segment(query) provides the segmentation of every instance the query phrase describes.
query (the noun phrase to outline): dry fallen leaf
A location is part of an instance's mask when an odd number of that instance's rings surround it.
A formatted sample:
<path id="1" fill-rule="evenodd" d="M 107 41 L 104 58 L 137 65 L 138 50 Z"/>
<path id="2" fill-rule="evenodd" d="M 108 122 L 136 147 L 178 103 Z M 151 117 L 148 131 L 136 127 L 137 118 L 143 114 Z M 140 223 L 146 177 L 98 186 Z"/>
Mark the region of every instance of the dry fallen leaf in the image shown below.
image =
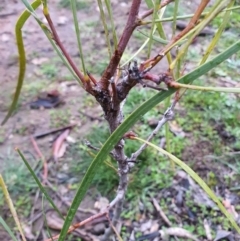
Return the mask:
<path id="1" fill-rule="evenodd" d="M 50 59 L 46 58 L 42 57 L 43 58 L 36 58 L 32 59 L 31 63 L 32 61 L 32 64 L 36 65 L 40 65 L 43 64 L 43 63 L 48 61 Z"/>
<path id="2" fill-rule="evenodd" d="M 69 134 L 70 133 L 70 129 L 67 129 L 61 133 L 55 141 L 53 145 L 53 155 L 54 161 L 55 161 L 59 160 L 57 159 L 63 156 L 66 150 L 66 145 L 65 140 Z"/>
<path id="3" fill-rule="evenodd" d="M 182 228 L 176 227 L 173 227 L 169 228 L 162 230 L 159 231 L 163 240 L 169 240 L 169 236 L 175 236 L 188 239 L 191 239 L 195 241 L 199 241 L 199 239 L 188 231 Z"/>
<path id="4" fill-rule="evenodd" d="M 219 241 L 225 239 L 230 240 L 228 241 L 233 241 L 232 233 L 228 231 L 222 230 L 218 230 L 216 235 L 216 239 L 215 237 L 214 241 Z"/>
<path id="5" fill-rule="evenodd" d="M 230 200 L 226 199 L 222 201 L 223 204 L 227 210 L 232 216 L 233 214 L 234 219 L 237 220 L 239 215 L 238 214 L 236 211 L 234 206 L 232 205 L 231 204 Z"/>
<path id="6" fill-rule="evenodd" d="M 30 240 L 33 240 L 37 238 L 33 235 L 31 228 L 29 227 L 31 226 L 24 225 L 26 224 L 21 225 L 23 226 L 24 233 L 26 238 Z"/>
<path id="7" fill-rule="evenodd" d="M 177 136 L 181 137 L 185 137 L 185 134 L 181 127 L 180 127 L 176 121 L 173 121 L 169 122 L 170 129 L 172 133 L 173 133 Z"/>
<path id="8" fill-rule="evenodd" d="M 48 227 L 55 230 L 61 230 L 64 222 L 64 220 L 59 217 L 56 213 L 57 212 L 52 211 L 48 211 L 46 214 L 46 219 Z"/>
<path id="9" fill-rule="evenodd" d="M 100 212 L 105 211 L 107 208 L 109 204 L 109 200 L 108 199 L 104 197 L 100 197 L 98 201 L 95 202 L 94 207 L 95 208 L 100 210 Z"/>
<path id="10" fill-rule="evenodd" d="M 64 25 L 67 23 L 68 19 L 66 16 L 59 16 L 57 23 L 59 26 Z"/>

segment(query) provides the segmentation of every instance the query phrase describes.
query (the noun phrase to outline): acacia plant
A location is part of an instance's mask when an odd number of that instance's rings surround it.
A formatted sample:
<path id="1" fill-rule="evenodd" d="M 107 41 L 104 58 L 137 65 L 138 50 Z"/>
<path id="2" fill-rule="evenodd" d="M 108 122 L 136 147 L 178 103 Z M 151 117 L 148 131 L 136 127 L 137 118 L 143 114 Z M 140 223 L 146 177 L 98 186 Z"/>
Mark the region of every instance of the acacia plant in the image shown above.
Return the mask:
<path id="1" fill-rule="evenodd" d="M 57 53 L 76 80 L 88 94 L 94 96 L 97 103 L 101 106 L 111 134 L 93 160 L 81 182 L 64 223 L 63 227 L 59 236 L 55 237 L 62 241 L 73 230 L 98 217 L 108 215 L 109 210 L 113 210 L 113 216 L 110 222 L 109 228 L 105 233 L 103 240 L 109 240 L 110 236 L 114 234 L 121 238 L 114 228 L 119 220 L 127 190 L 129 173 L 139 156 L 144 150 L 154 136 L 167 121 L 174 119 L 174 108 L 177 102 L 181 100 L 182 95 L 189 89 L 200 91 L 214 91 L 240 93 L 240 88 L 234 88 L 199 86 L 192 85 L 193 81 L 203 75 L 240 50 L 240 40 L 236 41 L 233 45 L 218 55 L 209 57 L 224 30 L 233 10 L 239 7 L 234 0 L 217 0 L 210 4 L 208 0 L 200 0 L 195 12 L 191 15 L 178 15 L 178 6 L 184 1 L 164 0 L 132 0 L 122 33 L 117 33 L 115 28 L 111 0 L 97 0 L 100 16 L 105 33 L 106 42 L 110 58 L 109 63 L 100 78 L 95 77 L 87 71 L 87 64 L 84 59 L 84 53 L 81 46 L 81 35 L 78 24 L 75 0 L 70 0 L 71 4 L 82 67 L 81 70 L 76 66 L 66 50 L 54 26 L 54 21 L 51 17 L 47 0 L 36 0 L 31 4 L 26 0 L 21 0 L 26 8 L 16 24 L 16 36 L 19 53 L 19 78 L 13 102 L 3 123 L 5 123 L 15 109 L 24 79 L 26 60 L 21 30 L 27 20 L 30 16 L 34 17 Z M 72 225 L 73 218 L 100 165 L 109 153 L 116 161 L 118 166 L 119 186 L 115 197 L 111 202 L 108 209 L 76 225 Z M 186 53 L 195 38 L 220 12 L 223 16 L 223 22 L 206 48 L 200 63 L 190 73 L 184 73 L 184 64 Z M 128 130 L 136 123 L 138 119 L 162 101 L 168 105 L 164 114 L 160 119 L 156 128 L 149 136 L 146 142 Z M 125 101 L 129 93 L 137 84 L 156 90 L 156 95 L 149 99 L 134 111 L 128 118 L 124 119 L 123 110 Z M 240 229 L 211 190 L 197 174 L 188 166 L 168 152 L 158 148 L 158 150 L 182 167 L 209 195 L 227 217 L 235 229 L 240 233 Z M 135 30 L 140 30 L 146 25 L 151 27 L 144 44 L 139 49 L 126 63 L 122 64 L 121 59 Z M 125 155 L 125 138 L 143 141 L 143 145 L 130 156 Z M 181 32 L 176 33 L 176 20 L 182 18 L 191 19 Z M 172 37 L 167 40 L 162 21 L 172 21 Z M 160 64 L 163 58 L 167 58 L 169 66 L 164 72 L 158 73 L 154 67 Z M 174 13 L 171 19 L 163 19 L 164 12 L 169 5 L 174 6 Z M 47 21 L 47 25 L 42 21 L 34 10 L 42 5 L 43 13 Z M 134 59 L 144 47 L 147 53 L 146 58 L 139 62 Z M 32 171 L 31 172 L 39 186 L 53 206 L 57 209 Z M 170 51 L 177 48 L 177 54 L 173 58 Z M 151 51 L 153 45 L 158 47 L 158 51 Z M 21 158 L 27 163 L 20 151 Z M 166 127 L 166 136 L 168 131 Z M 155 41 L 157 37 L 159 41 Z"/>

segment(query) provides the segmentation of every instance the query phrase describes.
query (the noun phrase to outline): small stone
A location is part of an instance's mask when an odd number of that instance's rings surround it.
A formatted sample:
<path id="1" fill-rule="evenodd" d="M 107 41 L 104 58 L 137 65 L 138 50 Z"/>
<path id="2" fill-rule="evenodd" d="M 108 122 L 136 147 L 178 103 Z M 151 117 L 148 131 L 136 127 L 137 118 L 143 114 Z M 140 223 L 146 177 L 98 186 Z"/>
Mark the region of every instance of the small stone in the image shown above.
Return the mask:
<path id="1" fill-rule="evenodd" d="M 5 34 L 5 33 L 1 35 L 1 41 L 4 42 L 8 42 L 10 38 L 9 35 L 10 34 Z"/>
<path id="2" fill-rule="evenodd" d="M 58 19 L 57 23 L 60 27 L 61 26 L 66 24 L 68 20 L 66 16 L 60 16 Z"/>
<path id="3" fill-rule="evenodd" d="M 103 234 L 105 229 L 105 225 L 103 223 L 99 223 L 95 225 L 94 225 L 91 232 L 96 235 L 98 235 Z"/>

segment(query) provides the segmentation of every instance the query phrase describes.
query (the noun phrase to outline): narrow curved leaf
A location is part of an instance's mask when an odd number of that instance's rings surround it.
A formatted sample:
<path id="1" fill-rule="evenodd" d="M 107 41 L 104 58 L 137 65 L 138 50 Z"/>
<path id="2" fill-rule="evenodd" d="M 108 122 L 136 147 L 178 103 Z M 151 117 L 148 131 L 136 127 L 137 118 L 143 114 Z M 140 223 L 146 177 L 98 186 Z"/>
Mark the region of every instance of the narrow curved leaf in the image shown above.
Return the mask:
<path id="1" fill-rule="evenodd" d="M 21 224 L 17 213 L 12 200 L 10 196 L 6 185 L 1 174 L 0 175 L 0 187 L 2 187 L 3 193 L 5 197 L 6 201 L 11 213 L 13 218 L 20 233 L 23 241 L 27 241 L 26 240 Z"/>
<path id="2" fill-rule="evenodd" d="M 5 124 L 14 111 L 16 107 L 19 97 L 22 87 L 24 79 L 26 63 L 26 59 L 25 52 L 22 35 L 22 31 L 21 30 L 25 23 L 31 15 L 31 6 L 35 11 L 36 7 L 37 9 L 41 3 L 41 0 L 36 0 L 29 6 L 30 10 L 26 10 L 22 13 L 17 22 L 15 28 L 16 41 L 18 49 L 19 59 L 19 72 L 17 85 L 13 100 L 13 101 L 6 116 L 2 122 L 1 125 Z"/>
<path id="3" fill-rule="evenodd" d="M 108 28 L 106 20 L 106 16 L 103 9 L 102 0 L 97 0 L 99 9 L 100 11 L 100 15 L 102 23 L 104 28 L 105 36 L 107 44 L 108 51 L 109 55 L 109 59 L 111 59 L 112 53 L 111 43 L 110 41 Z"/>
<path id="4" fill-rule="evenodd" d="M 18 241 L 16 237 L 14 235 L 12 231 L 5 221 L 3 220 L 1 216 L 0 217 L 0 223 L 7 232 L 12 239 L 14 241 Z"/>
<path id="5" fill-rule="evenodd" d="M 176 20 L 179 20 L 191 18 L 195 15 L 193 14 L 188 14 L 184 15 L 181 15 L 176 17 Z M 164 18 L 155 20 L 155 23 L 160 22 L 169 22 L 174 20 L 174 17 L 167 17 L 169 18 Z M 232 11 L 240 9 L 240 6 L 233 6 L 235 7 L 227 8 L 221 11 L 222 12 Z M 203 12 L 201 15 L 201 17 L 203 17 L 209 14 L 211 12 Z M 143 25 L 150 24 L 153 22 L 151 21 L 145 21 L 144 20 Z"/>
<path id="6" fill-rule="evenodd" d="M 80 57 L 82 65 L 82 69 L 83 69 L 84 76 L 86 76 L 87 72 L 86 70 L 85 63 L 83 55 L 82 45 L 80 36 L 79 23 L 78 25 L 77 13 L 76 0 L 70 0 L 71 4 L 71 5 L 73 16 L 74 23 L 76 36 L 77 37 L 77 41 L 79 50 Z"/>
<path id="7" fill-rule="evenodd" d="M 204 181 L 199 175 L 195 172 L 186 164 L 175 156 L 161 148 L 149 142 L 137 137 L 133 137 L 133 139 L 140 141 L 152 147 L 157 150 L 163 154 L 167 156 L 178 165 L 194 179 L 199 185 L 209 196 L 218 206 L 221 211 L 227 218 L 232 225 L 237 231 L 239 233 L 240 233 L 240 229 L 239 227 L 233 218 L 220 201 L 219 199 Z"/>
<path id="8" fill-rule="evenodd" d="M 21 158 L 28 169 L 32 176 L 36 182 L 38 186 L 38 187 L 45 196 L 46 198 L 52 206 L 54 210 L 58 213 L 60 217 L 64 220 L 64 218 L 61 212 L 60 211 L 56 206 L 49 195 L 48 194 L 46 190 L 42 185 L 35 173 L 27 161 L 24 156 L 19 149 L 16 149 Z"/>
<path id="9" fill-rule="evenodd" d="M 229 21 L 231 13 L 231 11 L 226 11 L 221 24 L 217 32 L 212 40 L 209 45 L 200 63 L 200 65 L 204 63 L 206 61 L 219 40 L 222 33 L 226 27 Z M 232 7 L 234 5 L 235 1 L 236 0 L 233 0 L 229 3 L 228 8 L 228 9 Z"/>
<path id="10" fill-rule="evenodd" d="M 107 8 L 109 17 L 110 17 L 111 26 L 113 34 L 113 40 L 115 49 L 117 49 L 118 40 L 116 32 L 116 29 L 113 18 L 112 9 L 110 0 L 105 0 L 105 4 Z"/>
<path id="11" fill-rule="evenodd" d="M 106 158 L 108 154 L 114 147 L 126 132 L 138 121 L 140 117 L 147 113 L 152 108 L 174 93 L 177 89 L 171 89 L 169 90 L 158 93 L 154 96 L 145 102 L 132 113 L 111 135 L 107 140 L 90 165 L 80 184 L 68 213 L 59 237 L 59 241 L 64 241 L 75 214 L 89 187 L 94 177 L 100 166 Z M 180 78 L 177 82 L 186 84 L 190 83 L 197 78 L 205 74 L 235 53 L 240 50 L 240 40 L 234 44 L 223 52 L 208 62 L 202 65 L 188 74 Z"/>
<path id="12" fill-rule="evenodd" d="M 220 92 L 227 93 L 240 93 L 240 88 L 228 87 L 218 87 L 202 86 L 188 85 L 186 84 L 176 83 L 176 87 L 177 86 L 180 88 L 190 89 L 194 90 L 205 91 Z"/>

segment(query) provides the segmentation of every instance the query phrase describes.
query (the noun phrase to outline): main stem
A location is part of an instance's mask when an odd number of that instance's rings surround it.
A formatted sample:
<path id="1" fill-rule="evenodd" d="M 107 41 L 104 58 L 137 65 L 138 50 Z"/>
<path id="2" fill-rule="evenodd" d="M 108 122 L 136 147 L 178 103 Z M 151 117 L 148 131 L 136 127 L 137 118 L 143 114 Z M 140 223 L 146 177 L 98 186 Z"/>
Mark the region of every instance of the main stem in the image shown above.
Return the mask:
<path id="1" fill-rule="evenodd" d="M 119 141 L 119 142 L 115 147 L 113 151 L 114 152 L 114 156 L 116 160 L 118 165 L 119 183 L 116 198 L 111 202 L 110 207 L 114 206 L 114 210 L 112 222 L 114 228 L 117 224 L 121 214 L 128 183 L 128 175 L 129 169 L 127 159 L 128 159 L 124 152 L 124 141 L 123 139 Z M 106 115 L 106 118 L 109 124 L 111 133 L 121 124 L 124 118 L 123 115 L 122 110 L 120 102 L 111 113 L 110 111 L 107 117 Z M 106 231 L 102 239 L 100 240 L 106 241 L 112 233 L 112 229 L 110 226 Z"/>

